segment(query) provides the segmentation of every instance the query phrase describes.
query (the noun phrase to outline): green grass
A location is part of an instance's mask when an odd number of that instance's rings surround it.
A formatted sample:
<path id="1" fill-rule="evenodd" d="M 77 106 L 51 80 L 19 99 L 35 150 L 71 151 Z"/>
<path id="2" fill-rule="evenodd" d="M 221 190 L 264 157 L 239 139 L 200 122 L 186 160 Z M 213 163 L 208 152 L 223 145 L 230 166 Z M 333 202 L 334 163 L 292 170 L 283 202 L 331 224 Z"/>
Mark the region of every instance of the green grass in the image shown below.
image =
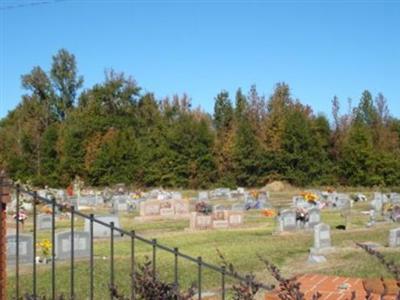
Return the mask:
<path id="1" fill-rule="evenodd" d="M 276 223 L 274 219 L 263 217 L 259 211 L 246 212 L 244 227 L 237 229 L 190 232 L 183 230 L 189 226 L 189 220 L 164 220 L 149 222 L 135 222 L 132 214 L 122 214 L 120 223 L 124 229 L 133 230 L 148 238 L 156 238 L 161 243 L 170 247 L 178 247 L 184 253 L 195 257 L 202 256 L 203 260 L 217 265 L 221 263 L 216 250 L 221 251 L 229 262 L 232 262 L 238 271 L 243 274 L 251 272 L 266 283 L 274 283 L 257 256 L 261 255 L 279 266 L 282 270 L 284 275 L 289 276 L 305 273 L 317 273 L 356 277 L 390 277 L 386 270 L 375 259 L 356 247 L 355 242 L 371 241 L 386 245 L 388 237 L 388 230 L 394 226 L 390 224 L 380 224 L 370 230 L 365 227 L 368 217 L 360 212 L 369 208 L 365 203 L 355 205 L 352 211 L 351 221 L 351 229 L 347 231 L 335 230 L 336 226 L 345 223 L 339 211 L 324 211 L 322 215 L 323 222 L 332 225 L 332 242 L 337 250 L 327 256 L 329 262 L 318 265 L 310 265 L 306 263 L 309 249 L 314 241 L 312 231 L 283 234 L 276 234 Z M 109 240 L 95 240 L 95 299 L 107 298 L 109 277 Z M 115 248 L 115 259 L 116 283 L 127 296 L 129 294 L 130 252 L 130 240 L 123 238 L 117 238 Z M 86 299 L 88 294 L 89 276 L 88 259 L 76 262 L 75 274 L 77 299 Z M 183 289 L 187 288 L 196 281 L 198 272 L 196 264 L 179 259 L 179 281 Z M 173 281 L 173 255 L 157 249 L 157 269 L 164 280 Z M 56 270 L 57 292 L 68 294 L 69 282 L 69 262 L 58 261 Z M 38 269 L 38 290 L 40 294 L 49 294 L 51 278 L 50 266 L 41 265 Z M 213 271 L 203 270 L 203 290 L 219 291 L 220 275 Z M 24 291 L 31 291 L 31 266 L 22 266 L 21 271 L 20 285 Z M 146 256 L 151 257 L 151 246 L 136 242 L 136 259 L 142 262 Z M 283 193 L 273 195 L 274 206 L 285 205 L 292 196 Z M 384 247 L 384 255 L 400 264 L 400 251 Z M 9 269 L 9 292 L 11 297 L 15 284 L 14 271 Z M 57 231 L 66 230 L 70 224 L 67 220 L 57 224 Z M 40 231 L 39 240 L 49 238 L 50 231 Z M 31 232 L 31 224 L 26 224 L 24 231 Z M 82 228 L 83 222 L 78 220 L 77 225 Z M 228 284 L 233 283 L 228 279 Z"/>

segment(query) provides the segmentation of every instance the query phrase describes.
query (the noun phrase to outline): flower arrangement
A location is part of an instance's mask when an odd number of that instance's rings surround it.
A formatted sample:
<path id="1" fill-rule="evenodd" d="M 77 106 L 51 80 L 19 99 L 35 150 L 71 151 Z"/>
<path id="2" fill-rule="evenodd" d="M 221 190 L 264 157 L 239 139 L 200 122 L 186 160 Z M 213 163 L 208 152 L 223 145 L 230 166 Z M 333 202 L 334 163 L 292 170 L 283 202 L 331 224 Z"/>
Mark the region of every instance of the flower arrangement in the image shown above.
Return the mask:
<path id="1" fill-rule="evenodd" d="M 305 192 L 301 193 L 301 196 L 303 196 L 305 200 L 312 203 L 316 203 L 316 201 L 318 198 L 319 197 L 315 194 L 311 192 Z"/>
<path id="2" fill-rule="evenodd" d="M 14 214 L 13 217 L 14 220 L 17 220 L 18 217 L 18 221 L 22 223 L 22 225 L 27 218 L 27 216 L 24 211 L 20 211 L 17 217 L 17 214 Z"/>
<path id="3" fill-rule="evenodd" d="M 266 217 L 275 217 L 277 214 L 275 210 L 273 209 L 265 209 L 262 211 L 262 215 Z"/>
<path id="4" fill-rule="evenodd" d="M 50 257 L 50 253 L 52 248 L 52 243 L 48 240 L 47 239 L 37 243 L 37 245 L 40 249 L 41 252 L 44 259 L 44 261 L 48 261 L 46 260 Z"/>
<path id="5" fill-rule="evenodd" d="M 199 201 L 201 202 L 196 203 L 195 207 L 195 211 L 202 214 L 207 215 L 211 213 L 212 211 L 212 206 L 203 201 Z"/>

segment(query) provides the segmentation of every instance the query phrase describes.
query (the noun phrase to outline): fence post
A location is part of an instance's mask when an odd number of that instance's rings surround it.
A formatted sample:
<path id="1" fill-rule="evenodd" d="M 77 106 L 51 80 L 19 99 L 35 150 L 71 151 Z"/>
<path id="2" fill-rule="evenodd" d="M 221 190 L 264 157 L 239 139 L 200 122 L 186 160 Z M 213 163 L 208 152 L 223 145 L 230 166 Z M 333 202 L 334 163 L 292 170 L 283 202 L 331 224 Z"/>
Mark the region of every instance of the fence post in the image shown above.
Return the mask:
<path id="1" fill-rule="evenodd" d="M 202 300 L 202 257 L 198 257 L 198 288 L 198 299 Z"/>
<path id="2" fill-rule="evenodd" d="M 51 245 L 52 267 L 52 277 L 51 275 L 52 281 L 52 300 L 56 299 L 56 278 L 55 267 L 56 269 L 55 260 L 55 222 L 56 222 L 55 218 L 56 200 L 54 196 L 51 198 L 52 202 L 52 219 L 51 240 L 52 246 Z"/>
<path id="3" fill-rule="evenodd" d="M 16 189 L 16 221 L 16 262 L 16 299 L 19 299 L 19 250 L 19 242 L 20 232 L 19 228 L 20 208 L 20 193 L 19 195 L 20 189 L 19 184 L 17 184 Z"/>
<path id="4" fill-rule="evenodd" d="M 7 252 L 6 241 L 7 243 L 6 237 L 7 233 L 6 212 L 6 204 L 10 201 L 9 188 L 6 184 L 7 184 L 6 175 L 4 171 L 1 171 L 0 174 L 0 300 L 6 300 L 7 273 L 6 269 L 7 267 L 7 255 L 6 250 Z"/>
<path id="5" fill-rule="evenodd" d="M 131 300 L 135 300 L 136 296 L 135 289 L 136 272 L 135 267 L 135 240 L 136 234 L 134 230 L 132 231 L 131 232 L 131 273 Z"/>

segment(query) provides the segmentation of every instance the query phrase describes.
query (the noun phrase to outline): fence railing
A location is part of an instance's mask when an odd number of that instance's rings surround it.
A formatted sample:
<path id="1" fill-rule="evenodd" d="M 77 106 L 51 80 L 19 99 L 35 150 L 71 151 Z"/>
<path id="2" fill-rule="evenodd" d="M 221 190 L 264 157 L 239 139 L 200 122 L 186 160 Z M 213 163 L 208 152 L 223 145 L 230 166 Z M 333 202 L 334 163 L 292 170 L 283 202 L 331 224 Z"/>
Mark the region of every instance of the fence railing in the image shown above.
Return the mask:
<path id="1" fill-rule="evenodd" d="M 94 275 L 94 233 L 93 228 L 94 223 L 101 224 L 110 230 L 109 243 L 110 241 L 110 276 L 108 284 L 113 287 L 115 283 L 115 244 L 114 233 L 118 232 L 130 239 L 130 270 L 131 274 L 130 293 L 130 299 L 136 299 L 135 286 L 134 284 L 136 271 L 136 242 L 139 241 L 151 246 L 151 259 L 153 276 L 155 276 L 157 269 L 157 254 L 161 251 L 171 254 L 173 258 L 173 283 L 178 290 L 179 288 L 179 272 L 180 260 L 191 262 L 197 265 L 197 282 L 196 286 L 198 299 L 202 299 L 203 285 L 203 274 L 205 270 L 210 270 L 219 274 L 220 278 L 220 287 L 221 299 L 225 299 L 227 292 L 226 279 L 230 278 L 240 282 L 245 282 L 249 280 L 249 276 L 242 276 L 228 269 L 224 266 L 219 266 L 204 261 L 201 256 L 195 257 L 185 254 L 178 249 L 169 247 L 160 243 L 155 239 L 149 239 L 137 234 L 135 230 L 129 231 L 123 229 L 115 226 L 114 222 L 108 223 L 98 219 L 92 214 L 86 214 L 76 210 L 74 206 L 63 203 L 57 203 L 54 197 L 52 199 L 40 196 L 36 192 L 25 190 L 19 184 L 11 186 L 15 189 L 16 195 L 16 229 L 15 233 L 16 237 L 15 270 L 15 290 L 14 297 L 19 300 L 22 295 L 20 280 L 20 219 L 19 221 L 21 198 L 21 193 L 32 197 L 33 238 L 32 245 L 33 249 L 32 270 L 32 297 L 34 300 L 38 296 L 37 289 L 37 252 L 36 247 L 38 238 L 37 231 L 37 205 L 42 204 L 51 205 L 51 286 L 50 295 L 51 299 L 56 299 L 57 286 L 56 285 L 56 265 L 57 259 L 55 251 L 56 217 L 56 208 L 62 211 L 66 211 L 71 214 L 70 219 L 69 230 L 71 235 L 70 240 L 70 250 L 69 299 L 78 299 L 75 289 L 76 278 L 75 275 L 75 265 L 76 259 L 74 254 L 75 246 L 75 217 L 80 217 L 89 220 L 89 241 L 90 245 L 89 266 L 89 288 L 88 292 L 90 300 L 94 299 L 94 288 L 96 279 Z M 262 288 L 269 290 L 272 286 L 261 285 Z"/>

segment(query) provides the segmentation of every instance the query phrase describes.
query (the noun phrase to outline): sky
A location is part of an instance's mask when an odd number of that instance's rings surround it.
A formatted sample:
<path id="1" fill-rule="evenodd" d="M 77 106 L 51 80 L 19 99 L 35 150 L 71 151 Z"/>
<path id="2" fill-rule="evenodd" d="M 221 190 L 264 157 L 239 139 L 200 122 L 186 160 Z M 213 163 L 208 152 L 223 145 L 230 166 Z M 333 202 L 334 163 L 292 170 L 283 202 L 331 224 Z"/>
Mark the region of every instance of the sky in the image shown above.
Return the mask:
<path id="1" fill-rule="evenodd" d="M 246 93 L 252 84 L 256 84 L 258 91 L 269 98 L 277 82 L 288 82 L 294 97 L 311 106 L 316 113 L 321 112 L 331 117 L 331 100 L 336 94 L 342 103 L 342 113 L 346 113 L 348 97 L 356 105 L 363 91 L 368 88 L 375 96 L 380 92 L 386 96 L 392 116 L 400 117 L 400 1 L 327 1 L 207 1 L 203 0 L 159 1 L 64 1 L 14 1 L 0 0 L 0 59 L 0 119 L 16 106 L 25 92 L 21 86 L 20 76 L 29 72 L 35 65 L 49 71 L 52 56 L 61 48 L 65 48 L 76 56 L 79 72 L 85 78 L 84 89 L 104 80 L 104 71 L 111 68 L 132 76 L 145 91 L 154 92 L 158 98 L 186 93 L 190 96 L 194 107 L 200 106 L 206 111 L 212 113 L 215 95 L 224 89 L 234 98 L 235 92 L 240 86 Z"/>

